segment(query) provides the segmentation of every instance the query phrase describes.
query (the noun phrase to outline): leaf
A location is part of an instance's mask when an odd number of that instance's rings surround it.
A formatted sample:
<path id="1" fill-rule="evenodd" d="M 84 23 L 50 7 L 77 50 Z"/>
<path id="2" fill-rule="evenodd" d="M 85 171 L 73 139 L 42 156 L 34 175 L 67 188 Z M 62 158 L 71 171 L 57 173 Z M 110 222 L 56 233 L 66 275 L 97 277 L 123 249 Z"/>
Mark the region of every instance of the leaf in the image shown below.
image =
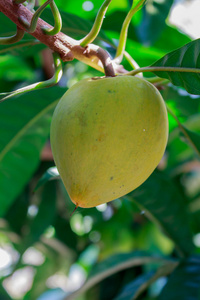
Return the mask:
<path id="1" fill-rule="evenodd" d="M 200 134 L 196 132 L 192 131 L 188 129 L 183 125 L 181 124 L 179 120 L 174 114 L 168 106 L 168 110 L 170 114 L 171 114 L 178 124 L 179 127 L 181 132 L 184 136 L 186 140 L 189 144 L 194 150 L 199 157 L 200 157 Z"/>
<path id="2" fill-rule="evenodd" d="M 140 41 L 145 45 L 151 45 L 158 39 L 166 25 L 165 21 L 168 15 L 170 9 L 173 3 L 173 0 L 165 0 L 161 1 L 157 0 L 152 0 L 154 1 L 147 1 L 146 5 L 143 7 L 142 12 L 143 13 L 142 20 L 139 26 L 135 28 Z"/>
<path id="3" fill-rule="evenodd" d="M 56 3 L 59 9 L 69 13 L 74 13 L 78 16 L 85 18 L 86 20 L 90 20 L 94 21 L 96 14 L 102 4 L 102 0 L 95 0 L 92 4 L 91 6 L 91 3 L 86 3 L 84 4 L 83 0 L 69 1 L 57 0 Z M 87 11 L 88 6 L 89 5 L 90 10 L 88 9 Z"/>
<path id="4" fill-rule="evenodd" d="M 115 300 L 132 300 L 137 298 L 137 293 L 139 289 L 145 290 L 148 286 L 149 282 L 155 275 L 155 271 L 151 271 L 147 273 L 139 276 L 137 278 L 126 285 L 125 285 L 123 289 L 118 296 L 113 299 Z"/>
<path id="5" fill-rule="evenodd" d="M 177 120 L 169 114 L 169 119 L 171 119 L 170 122 L 174 121 L 174 128 L 172 132 L 170 133 L 168 143 L 168 163 L 167 167 L 169 171 L 170 172 L 177 173 L 184 172 L 184 166 L 187 161 L 194 161 L 197 156 L 191 143 L 190 147 L 185 137 L 181 132 L 179 127 L 177 127 Z M 182 121 L 181 125 L 183 124 L 185 127 L 191 131 L 196 133 L 200 133 L 200 114 L 198 113 L 194 114 L 187 118 L 187 121 Z"/>
<path id="6" fill-rule="evenodd" d="M 196 132 L 192 131 L 188 129 L 183 125 L 181 125 L 182 127 L 182 131 L 185 136 L 187 140 L 191 146 L 195 151 L 198 155 L 200 159 L 200 134 Z"/>
<path id="7" fill-rule="evenodd" d="M 34 76 L 33 71 L 30 67 L 26 62 L 23 57 L 14 57 L 11 55 L 3 55 L 5 56 L 0 56 L 0 66 L 1 64 L 0 73 L 0 77 L 1 81 L 4 80 L 10 81 L 31 80 L 33 77 Z M 2 92 L 2 87 L 3 88 L 5 89 L 5 87 L 3 84 L 1 89 L 1 86 L 0 88 L 0 92 Z"/>
<path id="8" fill-rule="evenodd" d="M 0 299 L 3 300 L 12 300 L 13 298 L 12 299 L 6 290 L 5 291 L 3 284 L 4 278 L 5 277 L 1 276 L 0 285 Z"/>
<path id="9" fill-rule="evenodd" d="M 2 217 L 6 212 L 14 200 L 19 194 L 27 183 L 36 169 L 40 161 L 40 153 L 48 137 L 51 117 L 56 104 L 58 100 L 63 94 L 63 89 L 61 88 L 55 87 L 44 90 L 33 92 L 16 98 L 12 101 L 6 101 L 0 104 L 0 191 L 0 216 Z"/>
<path id="10" fill-rule="evenodd" d="M 140 66 L 146 66 L 150 64 L 154 61 L 162 57 L 165 53 L 165 52 L 153 47 L 150 48 L 143 46 L 137 42 L 128 40 L 127 45 L 127 49 L 128 53 L 130 53 Z"/>
<path id="11" fill-rule="evenodd" d="M 97 264 L 92 270 L 87 281 L 86 282 L 80 289 L 74 292 L 67 296 L 64 300 L 70 300 L 75 299 L 76 296 L 86 291 L 104 279 L 122 270 L 123 270 L 136 266 L 144 264 L 152 263 L 157 262 L 164 262 L 168 261 L 169 263 L 169 260 L 159 256 L 153 256 L 141 251 L 134 251 L 136 252 L 128 253 L 123 253 L 115 255 L 109 258 L 104 261 Z M 175 261 L 171 260 L 170 262 L 175 264 L 176 265 Z"/>
<path id="12" fill-rule="evenodd" d="M 25 57 L 29 57 L 34 55 L 42 50 L 46 48 L 46 45 L 42 44 L 37 40 L 35 40 L 32 36 L 25 34 L 25 38 L 18 42 L 14 44 L 8 45 L 0 45 L 0 55 L 3 54 L 8 54 L 8 53 L 16 56 L 20 56 L 22 55 Z"/>
<path id="13" fill-rule="evenodd" d="M 182 262 L 175 270 L 171 275 L 167 283 L 163 289 L 158 299 L 161 300 L 175 300 L 179 299 L 184 300 L 198 300 L 200 295 L 200 257 L 198 256 L 193 256 Z"/>
<path id="14" fill-rule="evenodd" d="M 153 73 L 160 77 L 168 79 L 176 86 L 180 86 L 186 89 L 189 93 L 193 94 L 200 95 L 200 39 L 197 39 L 176 50 L 169 53 L 151 65 Z M 185 69 L 184 73 L 183 71 L 154 71 L 153 68 L 155 67 L 174 67 Z M 195 73 L 188 69 L 194 69 Z"/>
<path id="15" fill-rule="evenodd" d="M 14 202 L 10 207 L 6 214 L 5 214 L 4 218 L 9 225 L 9 228 L 20 236 L 21 236 L 23 231 L 24 225 L 27 219 L 28 210 L 30 203 L 30 192 L 28 188 L 25 188 L 23 192 L 16 198 Z"/>
<path id="16" fill-rule="evenodd" d="M 23 245 L 23 249 L 20 250 L 24 251 L 33 244 L 38 241 L 40 237 L 44 232 L 53 222 L 55 217 L 56 211 L 56 188 L 55 184 L 51 183 L 47 183 L 44 187 L 42 192 L 40 201 L 41 201 L 38 207 L 38 212 L 36 215 L 30 222 L 28 233 L 20 244 Z"/>
<path id="17" fill-rule="evenodd" d="M 51 180 L 58 179 L 60 178 L 60 176 L 58 172 L 57 167 L 52 167 L 48 169 L 39 180 L 34 190 L 35 191 L 39 188 L 46 183 Z"/>
<path id="18" fill-rule="evenodd" d="M 191 38 L 184 34 L 174 27 L 168 25 L 167 24 L 158 40 L 154 43 L 154 47 L 165 51 L 167 53 L 181 47 L 190 42 L 191 42 Z"/>
<path id="19" fill-rule="evenodd" d="M 106 17 L 102 25 L 102 27 L 105 31 L 106 30 L 113 32 L 113 31 L 119 34 L 121 30 L 122 25 L 126 17 L 127 13 L 127 11 L 119 10 L 119 8 L 113 12 L 108 16 L 110 17 Z M 128 33 L 128 37 L 132 38 L 130 39 L 133 40 L 137 40 L 137 35 L 136 37 L 134 26 L 130 22 Z M 112 34 L 113 36 L 113 33 Z M 118 37 L 119 39 L 119 36 Z"/>
<path id="20" fill-rule="evenodd" d="M 172 263 L 174 264 L 167 264 L 159 268 L 155 271 L 151 271 L 145 274 L 143 274 L 137 277 L 137 278 L 126 285 L 125 286 L 121 292 L 114 300 L 132 300 L 137 299 L 139 295 L 143 292 L 155 281 L 159 278 L 165 276 L 166 276 L 171 273 L 174 269 L 176 264 Z"/>
<path id="21" fill-rule="evenodd" d="M 181 117 L 181 121 L 183 120 L 187 120 L 187 118 L 193 115 L 200 113 L 200 96 L 196 95 L 192 95 L 185 91 L 185 89 L 177 87 L 173 85 L 169 85 L 165 87 L 165 88 L 162 92 L 163 97 L 166 101 L 167 106 L 171 107 L 175 114 L 178 118 Z M 200 129 L 200 124 L 199 126 L 199 131 Z"/>
<path id="22" fill-rule="evenodd" d="M 157 169 L 141 186 L 131 193 L 124 198 L 135 201 L 144 213 L 151 219 L 158 224 L 167 236 L 174 242 L 177 249 L 181 255 L 188 255 L 193 249 L 192 235 L 189 223 L 189 218 L 186 204 L 185 199 L 174 182 L 172 178 L 167 175 L 167 173 L 161 172 L 160 173 Z"/>
<path id="23" fill-rule="evenodd" d="M 9 45 L 0 45 L 0 54 L 8 54 L 17 55 L 30 56 L 34 55 L 37 51 L 40 51 L 46 47 L 47 46 L 43 45 L 37 40 L 34 37 L 27 33 L 25 33 L 24 38 L 19 42 Z M 16 25 L 6 16 L 2 13 L 0 15 L 0 23 L 4 25 L 0 27 L 0 34 L 2 37 L 15 35 L 16 29 Z"/>
<path id="24" fill-rule="evenodd" d="M 75 234 L 70 225 L 69 218 L 68 220 L 64 214 L 64 217 L 60 215 L 56 215 L 54 222 L 52 225 L 55 229 L 55 238 L 65 245 L 73 251 L 78 248 L 79 237 Z M 66 208 L 66 216 L 67 214 L 67 206 Z"/>

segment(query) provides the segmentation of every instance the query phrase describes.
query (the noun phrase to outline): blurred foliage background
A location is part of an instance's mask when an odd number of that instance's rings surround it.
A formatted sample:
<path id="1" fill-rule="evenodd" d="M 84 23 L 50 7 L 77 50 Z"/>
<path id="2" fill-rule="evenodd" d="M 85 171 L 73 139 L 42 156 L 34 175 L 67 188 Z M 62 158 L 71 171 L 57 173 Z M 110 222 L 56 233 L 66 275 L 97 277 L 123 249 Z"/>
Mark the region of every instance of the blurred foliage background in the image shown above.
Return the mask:
<path id="1" fill-rule="evenodd" d="M 169 84 L 160 90 L 168 106 L 194 139 L 196 148 L 192 146 L 181 132 L 176 120 L 169 114 L 170 133 L 166 152 L 158 167 L 146 182 L 139 188 L 122 198 L 92 209 L 79 209 L 71 216 L 74 206 L 71 202 L 63 185 L 56 173 L 49 143 L 49 129 L 53 111 L 59 99 L 70 86 L 84 78 L 94 76 L 102 76 L 99 72 L 78 61 L 63 63 L 64 73 L 58 86 L 21 95 L 0 104 L 0 290 L 0 299 L 49 300 L 59 300 L 76 299 L 80 300 L 141 299 L 147 300 L 184 299 L 199 299 L 200 268 L 200 165 L 198 153 L 200 153 L 200 97 L 188 94 L 185 90 Z M 144 8 L 135 15 L 130 26 L 126 50 L 130 53 L 141 67 L 150 65 L 170 51 L 177 49 L 197 37 L 200 32 L 183 33 L 184 28 L 173 25 L 170 17 L 176 10 L 175 21 L 178 21 L 178 10 L 195 5 L 198 1 L 149 0 Z M 51 51 L 26 33 L 24 39 L 16 44 L 8 46 L 0 46 L 0 92 L 9 91 L 51 77 L 53 73 Z M 88 1 L 80 0 L 72 1 L 56 0 L 63 22 L 62 32 L 78 40 L 89 32 L 102 0 Z M 132 3 L 128 0 L 112 0 L 99 35 L 95 42 L 114 55 L 122 23 Z M 15 25 L 4 15 L 0 13 L 0 36 L 10 36 L 15 30 Z M 53 23 L 50 10 L 46 9 L 41 16 L 46 22 Z M 123 65 L 130 71 L 130 67 L 124 58 Z M 36 189 L 39 179 L 42 184 Z"/>

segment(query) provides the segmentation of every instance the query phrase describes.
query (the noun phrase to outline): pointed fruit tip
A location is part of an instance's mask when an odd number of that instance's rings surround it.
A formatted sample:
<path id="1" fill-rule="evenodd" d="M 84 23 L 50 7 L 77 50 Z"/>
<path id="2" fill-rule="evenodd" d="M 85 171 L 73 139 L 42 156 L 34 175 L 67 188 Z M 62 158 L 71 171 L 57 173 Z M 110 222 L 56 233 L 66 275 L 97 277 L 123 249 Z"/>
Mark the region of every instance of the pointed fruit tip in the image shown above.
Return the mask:
<path id="1" fill-rule="evenodd" d="M 79 207 L 78 204 L 77 204 L 74 209 L 70 215 L 70 217 L 74 214 L 78 207 Z"/>

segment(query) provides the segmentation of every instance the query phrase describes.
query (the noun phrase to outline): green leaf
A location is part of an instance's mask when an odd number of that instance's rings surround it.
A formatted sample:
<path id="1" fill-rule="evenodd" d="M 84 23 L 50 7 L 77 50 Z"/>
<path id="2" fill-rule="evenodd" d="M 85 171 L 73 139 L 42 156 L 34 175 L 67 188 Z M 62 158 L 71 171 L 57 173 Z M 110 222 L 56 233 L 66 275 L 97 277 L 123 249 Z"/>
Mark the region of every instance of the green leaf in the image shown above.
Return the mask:
<path id="1" fill-rule="evenodd" d="M 33 37 L 27 34 L 25 34 L 25 38 L 18 42 L 14 44 L 8 45 L 0 45 L 0 55 L 3 54 L 8 54 L 8 53 L 15 56 L 19 56 L 22 55 L 28 57 L 32 56 L 44 49 L 46 48 L 46 45 L 42 44 L 37 40 Z"/>
<path id="2" fill-rule="evenodd" d="M 187 141 L 181 132 L 181 139 L 180 136 L 180 129 L 183 128 L 179 126 L 174 128 L 174 130 L 170 133 L 168 143 L 168 163 L 167 167 L 170 173 L 171 172 L 173 168 L 176 173 L 176 167 L 178 172 L 182 169 L 181 168 L 179 169 L 178 165 L 183 164 L 187 161 L 191 160 L 191 161 L 195 160 L 195 154 L 192 143 L 191 145 L 190 143 L 190 148 Z M 200 133 L 200 114 L 196 113 L 187 118 L 187 121 L 182 121 L 181 125 L 183 124 L 186 128 L 193 132 L 198 133 Z M 169 114 L 169 118 L 171 118 L 171 122 L 174 121 L 174 126 L 177 126 L 177 120 Z M 180 117 L 179 115 L 178 118 Z"/>
<path id="3" fill-rule="evenodd" d="M 34 190 L 36 191 L 37 189 L 46 183 L 51 180 L 58 179 L 60 178 L 60 176 L 56 167 L 52 167 L 48 169 L 39 180 Z"/>
<path id="4" fill-rule="evenodd" d="M 154 43 L 154 47 L 162 50 L 167 52 L 165 53 L 167 53 L 181 47 L 190 42 L 191 42 L 191 38 L 184 34 L 174 27 L 167 25 L 164 29 L 161 35 L 158 40 Z"/>
<path id="5" fill-rule="evenodd" d="M 169 53 L 153 64 L 149 67 L 173 67 L 184 68 L 185 70 L 184 72 L 180 71 L 181 72 L 175 71 L 152 71 L 153 73 L 160 77 L 168 79 L 176 86 L 180 86 L 186 89 L 189 93 L 193 94 L 200 95 L 200 39 L 197 39 L 176 50 Z M 186 70 L 192 67 L 196 73 Z"/>
<path id="6" fill-rule="evenodd" d="M 142 185 L 130 194 L 124 197 L 136 202 L 138 205 L 146 215 L 160 226 L 165 234 L 174 242 L 177 249 L 181 255 L 188 255 L 193 249 L 192 235 L 189 223 L 189 219 L 185 199 L 174 182 L 173 182 L 172 178 L 167 175 L 167 173 L 161 172 L 156 170 Z"/>
<path id="7" fill-rule="evenodd" d="M 33 77 L 33 71 L 23 58 L 24 57 L 14 57 L 11 55 L 3 55 L 5 56 L 0 56 L 0 66 L 1 64 L 0 73 L 0 78 L 1 80 L 14 81 L 31 80 Z M 4 85 L 1 86 L 5 89 Z M 3 90 L 0 90 L 0 92 L 3 92 Z"/>
<path id="8" fill-rule="evenodd" d="M 192 131 L 188 129 L 183 125 L 181 124 L 179 120 L 173 112 L 168 108 L 169 113 L 173 116 L 176 121 L 177 122 L 181 132 L 184 136 L 186 140 L 189 144 L 194 150 L 199 157 L 200 157 L 200 134 L 196 132 Z"/>
<path id="9" fill-rule="evenodd" d="M 41 201 L 38 207 L 38 212 L 35 217 L 31 220 L 29 226 L 28 235 L 26 235 L 21 244 L 23 247 L 22 251 L 24 251 L 30 246 L 39 240 L 40 237 L 44 232 L 53 222 L 55 217 L 56 211 L 56 185 L 51 182 L 52 183 L 47 183 L 44 187 L 41 195 L 40 200 Z"/>
<path id="10" fill-rule="evenodd" d="M 162 94 L 167 104 L 175 113 L 178 118 L 180 117 L 181 122 L 183 121 L 181 120 L 186 120 L 191 116 L 200 113 L 200 96 L 196 95 L 192 95 L 187 92 L 182 88 L 176 87 L 173 85 L 167 85 L 164 90 L 163 88 Z M 200 126 L 199 124 L 199 128 L 200 130 Z"/>
<path id="11" fill-rule="evenodd" d="M 166 264 L 155 271 L 151 271 L 147 273 L 143 274 L 139 276 L 134 280 L 124 286 L 123 290 L 121 292 L 114 300 L 132 300 L 137 299 L 139 295 L 143 292 L 155 281 L 159 278 L 165 276 L 169 275 L 174 269 L 175 268 L 175 264 L 173 263 L 171 264 Z"/>
<path id="12" fill-rule="evenodd" d="M 198 155 L 200 159 L 200 134 L 196 132 L 192 131 L 188 129 L 183 125 L 181 125 L 183 129 L 182 131 L 185 136 L 187 140 L 191 146 L 195 151 Z"/>
<path id="13" fill-rule="evenodd" d="M 3 284 L 4 279 L 3 275 L 0 280 L 0 299 L 3 300 L 10 300 L 14 299 L 12 298 L 11 297 L 8 293 L 4 288 L 2 282 Z"/>
<path id="14" fill-rule="evenodd" d="M 170 9 L 173 3 L 173 0 L 165 0 L 161 1 L 157 0 L 152 0 L 154 1 L 147 1 L 146 5 L 143 7 L 142 11 L 143 15 L 142 20 L 139 26 L 137 27 L 136 28 L 139 39 L 144 45 L 151 45 L 158 39 L 166 25 L 165 21 L 168 15 Z"/>
<path id="15" fill-rule="evenodd" d="M 0 182 L 0 216 L 2 217 L 6 212 L 14 200 L 19 194 L 27 183 L 36 169 L 40 161 L 40 153 L 48 137 L 51 117 L 54 109 L 59 98 L 63 95 L 64 91 L 62 88 L 55 87 L 44 90 L 34 92 L 15 98 L 11 101 L 6 101 L 0 104 Z"/>
<path id="16" fill-rule="evenodd" d="M 139 276 L 137 278 L 126 285 L 125 285 L 123 289 L 118 296 L 113 299 L 116 300 L 132 300 L 137 298 L 137 295 L 141 295 L 140 294 L 140 290 L 141 292 L 144 290 L 148 287 L 149 283 L 153 277 L 154 277 L 156 272 L 155 271 L 151 271 L 147 273 Z M 139 291 L 139 294 L 138 293 Z"/>
<path id="17" fill-rule="evenodd" d="M 15 34 L 16 32 L 16 25 L 6 16 L 2 13 L 0 15 L 0 20 L 2 25 L 3 23 L 3 26 L 0 26 L 0 34 L 2 37 L 7 36 L 11 36 Z"/>
<path id="18" fill-rule="evenodd" d="M 120 9 L 116 10 L 109 15 L 109 17 L 106 17 L 102 25 L 102 27 L 106 32 L 106 30 L 109 32 L 113 32 L 113 31 L 119 34 L 121 30 L 122 25 L 125 19 L 127 14 L 127 9 L 126 11 L 118 10 Z M 135 33 L 135 29 L 132 23 L 131 22 L 129 28 L 128 33 L 128 37 L 133 40 L 137 40 L 137 37 Z"/>
<path id="19" fill-rule="evenodd" d="M 176 265 L 176 261 L 174 260 L 169 260 L 163 257 L 150 255 L 147 253 L 140 251 L 134 251 L 136 252 L 128 253 L 123 253 L 115 255 L 109 258 L 102 262 L 101 262 L 94 266 L 90 274 L 88 279 L 84 285 L 78 290 L 74 292 L 65 298 L 66 300 L 70 300 L 75 299 L 75 297 L 82 293 L 86 291 L 100 282 L 104 279 L 122 270 L 123 270 L 136 266 L 151 263 L 158 263 L 169 262 L 172 264 Z"/>
<path id="20" fill-rule="evenodd" d="M 126 50 L 127 48 L 128 53 L 130 53 L 136 62 L 141 66 L 146 66 L 152 63 L 156 60 L 162 57 L 165 53 L 165 52 L 153 47 L 147 48 L 149 47 L 142 46 L 140 43 L 133 41 L 128 40 Z"/>
<path id="21" fill-rule="evenodd" d="M 83 0 L 69 1 L 57 0 L 56 3 L 57 7 L 58 5 L 59 10 L 62 10 L 69 13 L 74 13 L 78 16 L 85 18 L 86 20 L 90 20 L 94 21 L 95 16 L 99 9 L 102 4 L 102 0 L 94 0 L 96 1 L 92 2 L 93 8 L 90 9 L 92 10 L 85 10 L 85 6 L 87 7 L 87 2 L 84 6 L 84 2 Z M 89 7 L 91 4 L 92 3 L 89 3 Z"/>
<path id="22" fill-rule="evenodd" d="M 21 235 L 23 231 L 24 225 L 27 219 L 28 210 L 30 203 L 30 192 L 28 187 L 24 189 L 24 190 L 16 199 L 13 204 L 12 204 L 4 217 L 4 218 L 9 225 L 9 228 L 14 232 L 21 236 Z"/>
<path id="23" fill-rule="evenodd" d="M 54 220 L 54 223 L 52 224 L 55 229 L 55 238 L 72 250 L 74 251 L 74 250 L 78 248 L 79 237 L 75 234 L 70 225 L 69 219 L 66 218 L 66 215 L 68 215 L 67 208 L 66 206 L 66 213 L 64 213 L 64 216 L 58 215 L 57 214 Z"/>
<path id="24" fill-rule="evenodd" d="M 161 300 L 175 300 L 179 299 L 184 300 L 198 300 L 200 296 L 200 257 L 198 256 L 193 256 L 182 262 L 175 270 L 170 276 L 168 281 L 160 295 L 158 299 Z"/>
<path id="25" fill-rule="evenodd" d="M 35 54 L 36 52 L 40 51 L 46 47 L 47 46 L 43 45 L 37 40 L 34 37 L 27 33 L 25 33 L 24 38 L 20 41 L 16 43 L 9 45 L 0 45 L 0 55 L 3 54 L 21 55 L 26 56 L 31 56 Z M 4 25 L 0 27 L 0 33 L 1 37 L 10 36 L 14 35 L 16 31 L 16 25 L 7 17 L 2 13 L 0 15 L 0 23 Z"/>

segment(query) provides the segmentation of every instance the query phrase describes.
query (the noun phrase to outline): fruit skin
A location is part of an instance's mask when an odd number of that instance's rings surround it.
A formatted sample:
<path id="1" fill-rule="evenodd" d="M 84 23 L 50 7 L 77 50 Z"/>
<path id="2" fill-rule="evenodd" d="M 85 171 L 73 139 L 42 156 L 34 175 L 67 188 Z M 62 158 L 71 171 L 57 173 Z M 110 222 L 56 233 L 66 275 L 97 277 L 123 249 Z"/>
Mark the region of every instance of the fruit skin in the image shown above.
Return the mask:
<path id="1" fill-rule="evenodd" d="M 66 92 L 59 102 L 54 112 L 51 127 L 50 137 L 53 156 L 63 182 L 72 201 L 77 206 L 88 208 L 93 207 L 112 200 L 129 193 L 143 183 L 155 169 L 164 154 L 168 137 L 168 121 L 165 103 L 157 89 L 151 84 L 142 78 L 129 76 L 119 76 L 95 79 L 84 79 L 76 84 Z"/>

